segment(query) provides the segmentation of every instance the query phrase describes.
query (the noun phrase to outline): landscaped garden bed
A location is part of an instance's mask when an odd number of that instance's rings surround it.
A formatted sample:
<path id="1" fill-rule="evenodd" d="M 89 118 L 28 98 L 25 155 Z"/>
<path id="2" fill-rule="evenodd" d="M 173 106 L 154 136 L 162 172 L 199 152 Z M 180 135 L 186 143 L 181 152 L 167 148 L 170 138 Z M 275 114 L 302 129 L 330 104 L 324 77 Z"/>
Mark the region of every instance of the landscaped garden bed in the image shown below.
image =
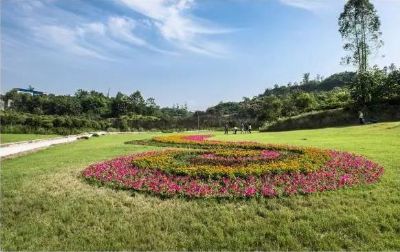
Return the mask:
<path id="1" fill-rule="evenodd" d="M 92 183 L 110 186 L 114 188 L 129 189 L 164 196 L 239 198 L 244 197 L 271 197 L 298 194 L 305 194 L 348 187 L 360 184 L 368 184 L 376 182 L 383 173 L 383 167 L 361 156 L 345 152 L 281 145 L 262 144 L 254 142 L 228 142 L 208 140 L 209 135 L 172 135 L 157 137 L 149 140 L 130 142 L 134 144 L 141 144 L 174 147 L 164 150 L 146 152 L 118 158 L 89 166 L 83 172 L 83 177 Z"/>

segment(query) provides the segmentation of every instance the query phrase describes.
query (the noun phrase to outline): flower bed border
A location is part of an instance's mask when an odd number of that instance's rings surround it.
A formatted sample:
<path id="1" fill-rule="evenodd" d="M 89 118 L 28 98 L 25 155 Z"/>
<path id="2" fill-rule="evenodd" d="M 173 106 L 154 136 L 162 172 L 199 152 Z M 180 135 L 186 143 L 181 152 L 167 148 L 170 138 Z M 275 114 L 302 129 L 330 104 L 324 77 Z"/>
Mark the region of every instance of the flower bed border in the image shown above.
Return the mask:
<path id="1" fill-rule="evenodd" d="M 125 189 L 149 193 L 165 197 L 212 198 L 238 198 L 287 196 L 297 194 L 306 194 L 349 187 L 361 184 L 370 184 L 379 180 L 384 170 L 380 165 L 360 156 L 346 152 L 332 151 L 325 151 L 329 156 L 329 160 L 319 169 L 308 172 L 294 171 L 283 173 L 265 173 L 258 176 L 236 177 L 223 176 L 218 178 L 210 177 L 171 174 L 158 169 L 146 168 L 139 168 L 133 165 L 133 159 L 159 153 L 159 151 L 150 151 L 128 156 L 121 157 L 89 166 L 82 172 L 82 176 L 88 181 L 98 184 L 120 189 Z M 187 140 L 183 143 L 171 141 L 166 142 L 156 138 L 151 141 L 154 143 L 176 146 L 181 145 L 186 148 L 193 146 L 200 148 L 208 145 L 204 137 L 200 140 Z M 241 142 L 236 144 L 244 149 L 253 148 L 277 147 L 279 145 L 264 145 L 252 142 Z M 210 141 L 215 148 L 233 148 L 234 142 Z M 316 148 L 290 147 L 285 145 L 285 148 L 300 150 L 314 149 Z"/>
<path id="2" fill-rule="evenodd" d="M 85 179 L 93 183 L 109 186 L 118 189 L 125 189 L 154 194 L 164 197 L 213 198 L 238 198 L 287 196 L 297 194 L 306 194 L 339 189 L 345 187 L 349 187 L 360 184 L 370 184 L 376 182 L 383 173 L 383 168 L 377 164 L 362 157 L 350 153 L 330 151 L 332 158 L 325 167 L 317 171 L 306 173 L 299 172 L 279 174 L 270 173 L 258 177 L 252 176 L 245 178 L 237 177 L 233 178 L 225 177 L 218 179 L 210 178 L 206 179 L 196 176 L 184 176 L 172 175 L 159 170 L 151 169 L 142 169 L 135 167 L 131 160 L 137 156 L 146 155 L 153 152 L 146 152 L 130 156 L 121 157 L 92 165 L 85 169 L 82 174 Z"/>

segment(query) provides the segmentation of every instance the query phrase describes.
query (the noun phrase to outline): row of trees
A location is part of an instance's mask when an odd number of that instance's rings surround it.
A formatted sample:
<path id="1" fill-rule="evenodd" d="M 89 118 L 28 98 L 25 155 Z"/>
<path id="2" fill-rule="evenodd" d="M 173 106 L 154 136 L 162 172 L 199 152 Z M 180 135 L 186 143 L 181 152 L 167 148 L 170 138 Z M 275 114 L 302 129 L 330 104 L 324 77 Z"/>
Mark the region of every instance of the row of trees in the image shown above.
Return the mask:
<path id="1" fill-rule="evenodd" d="M 60 115 L 40 115 L 27 113 L 23 113 L 10 110 L 0 112 L 1 133 L 26 133 L 49 134 L 59 134 L 63 135 L 79 133 L 79 132 L 99 130 L 108 131 L 145 131 L 153 130 L 157 131 L 184 130 L 195 128 L 195 122 L 192 117 L 176 117 L 167 119 L 151 116 L 131 115 L 133 116 L 122 116 L 118 118 L 109 118 L 91 119 L 80 116 Z"/>
<path id="2" fill-rule="evenodd" d="M 270 89 L 266 89 L 264 93 L 252 98 L 245 98 L 240 102 L 222 102 L 203 111 L 189 112 L 186 106 L 176 106 L 169 108 L 160 108 L 155 102 L 153 98 L 144 99 L 138 90 L 130 95 L 119 93 L 114 97 L 108 97 L 100 92 L 79 90 L 72 96 L 59 95 L 46 95 L 34 96 L 26 94 L 19 94 L 14 91 L 8 92 L 2 99 L 12 100 L 11 111 L 38 116 L 33 118 L 37 121 L 41 119 L 46 126 L 50 120 L 53 127 L 75 127 L 101 129 L 115 128 L 119 130 L 180 129 L 196 129 L 199 123 L 202 128 L 215 127 L 222 127 L 226 122 L 233 126 L 238 126 L 242 121 L 258 126 L 266 122 L 271 123 L 281 118 L 294 116 L 311 111 L 319 111 L 337 108 L 350 107 L 356 110 L 368 105 L 384 103 L 391 103 L 400 104 L 400 71 L 393 64 L 390 67 L 381 69 L 375 67 L 370 71 L 360 74 L 349 72 L 338 73 L 326 78 L 318 77 L 310 79 L 309 74 L 304 74 L 301 81 L 280 86 L 276 85 Z M 99 127 L 95 123 L 71 124 L 71 117 L 103 122 Z M 46 115 L 60 116 L 60 118 L 45 119 Z"/>
<path id="3" fill-rule="evenodd" d="M 110 97 L 106 96 L 102 93 L 95 91 L 78 90 L 74 95 L 34 95 L 19 93 L 15 90 L 11 90 L 1 98 L 7 103 L 11 103 L 10 109 L 21 112 L 42 115 L 72 115 L 93 118 L 117 118 L 126 115 L 137 115 L 163 117 L 184 116 L 189 116 L 191 115 L 186 106 L 181 106 L 177 105 L 171 108 L 160 108 L 155 102 L 154 98 L 149 98 L 145 100 L 138 90 L 129 95 L 118 92 L 115 97 Z"/>
<path id="4" fill-rule="evenodd" d="M 173 107 L 166 107 L 162 108 L 156 104 L 154 98 L 144 99 L 140 92 L 136 91 L 129 95 L 119 92 L 113 97 L 109 97 L 97 91 L 91 91 L 79 90 L 73 95 L 32 95 L 23 93 L 19 93 L 15 90 L 11 90 L 1 97 L 4 102 L 9 105 L 5 112 L 0 114 L 2 122 L 2 131 L 15 132 L 22 131 L 26 133 L 33 132 L 38 132 L 63 133 L 68 134 L 92 129 L 95 130 L 123 130 L 121 131 L 141 130 L 191 129 L 197 127 L 197 119 L 194 118 L 192 112 L 188 111 L 187 106 L 174 105 Z M 26 126 L 26 130 L 21 130 L 22 126 Z"/>

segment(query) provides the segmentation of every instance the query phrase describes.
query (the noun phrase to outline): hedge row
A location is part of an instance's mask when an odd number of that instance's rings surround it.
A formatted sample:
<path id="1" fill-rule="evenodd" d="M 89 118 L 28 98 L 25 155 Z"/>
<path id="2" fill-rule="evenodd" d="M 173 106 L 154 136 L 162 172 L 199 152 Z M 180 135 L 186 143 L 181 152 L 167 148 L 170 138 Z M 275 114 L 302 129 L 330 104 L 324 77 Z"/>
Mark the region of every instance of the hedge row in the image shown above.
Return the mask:
<path id="1" fill-rule="evenodd" d="M 9 110 L 0 112 L 1 133 L 25 133 L 48 134 L 59 134 L 64 135 L 96 130 L 113 131 L 152 131 L 157 130 L 168 131 L 172 130 L 177 131 L 192 129 L 195 124 L 190 121 L 186 121 L 175 118 L 160 118 L 152 116 L 123 116 L 119 118 L 109 118 L 105 119 L 99 118 L 93 119 L 84 117 L 52 115 L 40 115 L 25 113 L 21 113 Z"/>
<path id="2" fill-rule="evenodd" d="M 341 109 L 335 109 L 323 111 L 319 111 L 307 113 L 292 117 L 279 119 L 278 121 L 270 124 L 266 124 L 260 128 L 260 131 L 281 131 L 301 129 L 310 129 L 328 127 L 345 126 L 359 124 L 358 115 L 358 111 L 347 108 L 348 109 L 339 108 Z M 363 110 L 366 123 L 371 123 L 387 121 L 400 121 L 400 105 L 386 104 L 372 105 Z"/>

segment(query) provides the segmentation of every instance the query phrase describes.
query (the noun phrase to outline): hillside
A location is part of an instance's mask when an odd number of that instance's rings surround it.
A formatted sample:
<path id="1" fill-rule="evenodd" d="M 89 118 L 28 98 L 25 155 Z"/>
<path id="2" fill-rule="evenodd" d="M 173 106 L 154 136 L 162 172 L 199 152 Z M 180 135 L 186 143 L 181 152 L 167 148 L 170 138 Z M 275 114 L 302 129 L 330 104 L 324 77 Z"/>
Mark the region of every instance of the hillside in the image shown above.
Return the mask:
<path id="1" fill-rule="evenodd" d="M 275 84 L 275 87 L 271 89 L 266 89 L 264 93 L 257 96 L 260 97 L 272 95 L 278 95 L 276 96 L 287 94 L 287 93 L 299 91 L 310 92 L 330 91 L 335 88 L 340 87 L 338 88 L 348 87 L 353 80 L 356 74 L 355 72 L 349 72 L 345 71 L 347 72 L 336 73 L 322 80 L 321 77 L 315 78 L 317 79 L 307 81 L 303 81 L 299 83 L 295 82 L 294 84 L 290 83 L 286 85 L 279 86 Z"/>

